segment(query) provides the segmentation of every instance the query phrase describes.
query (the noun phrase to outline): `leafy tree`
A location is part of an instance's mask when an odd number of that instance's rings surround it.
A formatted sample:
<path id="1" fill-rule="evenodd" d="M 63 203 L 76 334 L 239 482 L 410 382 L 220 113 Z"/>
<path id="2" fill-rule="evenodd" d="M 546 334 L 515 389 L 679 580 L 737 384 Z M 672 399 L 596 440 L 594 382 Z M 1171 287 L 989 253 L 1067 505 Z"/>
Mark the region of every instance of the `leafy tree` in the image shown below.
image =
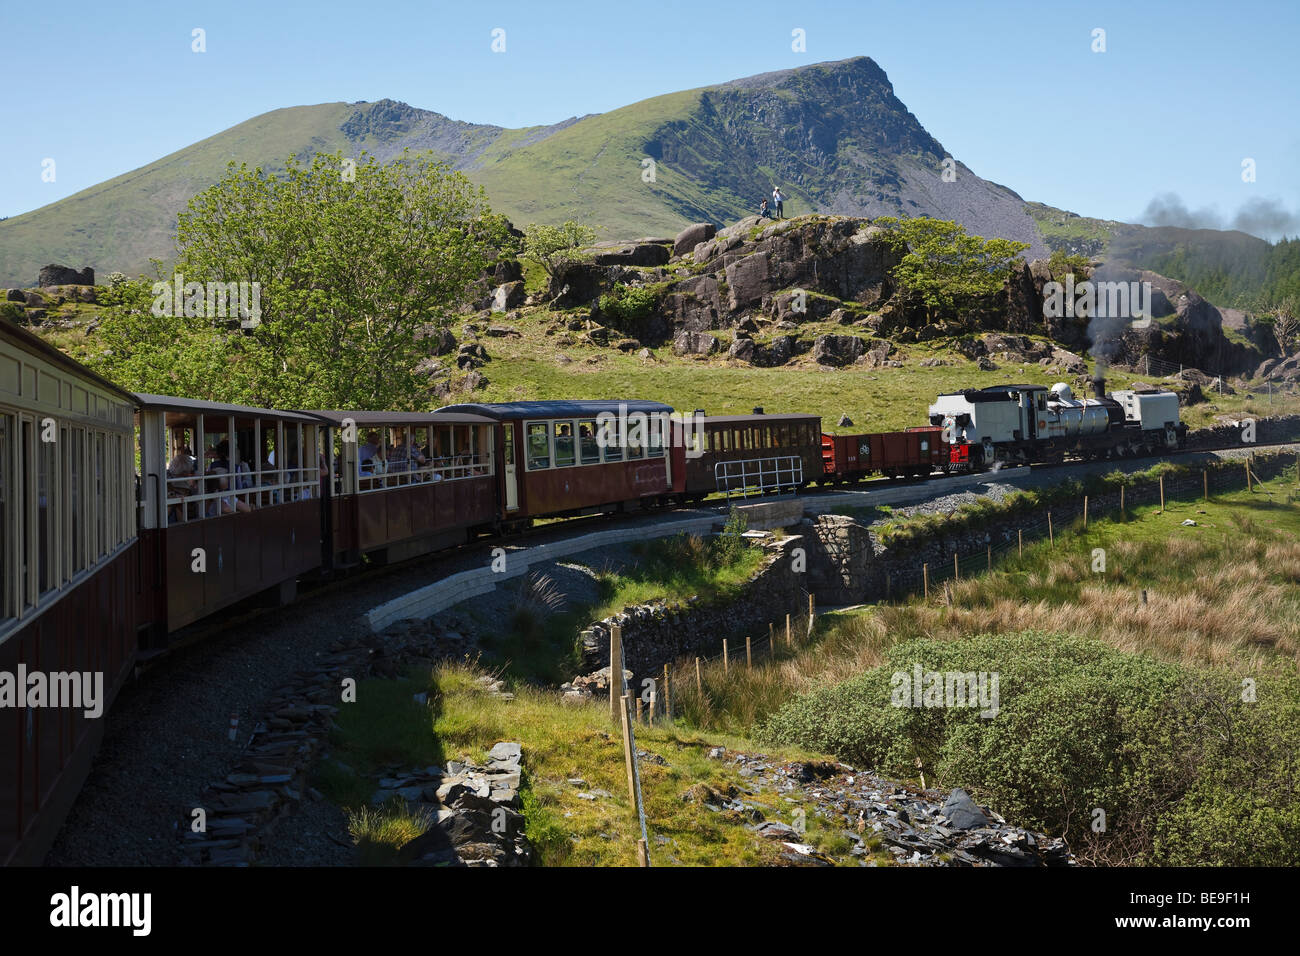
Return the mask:
<path id="1" fill-rule="evenodd" d="M 108 352 L 99 360 L 105 371 L 131 387 L 260 405 L 307 408 L 338 407 L 397 409 L 418 407 L 426 401 L 414 368 L 424 354 L 417 335 L 427 328 L 447 323 L 470 285 L 509 243 L 503 219 L 489 212 L 482 190 L 446 166 L 408 152 L 386 165 L 363 153 L 359 163 L 345 162 L 341 154 L 315 156 L 309 166 L 291 158 L 280 175 L 231 163 L 223 180 L 193 199 L 178 220 L 176 271 L 186 283 L 259 283 L 259 322 L 211 314 L 201 305 L 170 301 L 168 275 L 152 287 L 140 282 L 123 284 L 100 330 Z"/>
<path id="2" fill-rule="evenodd" d="M 1001 290 L 1018 255 L 1030 246 L 1026 243 L 1003 239 L 990 239 L 968 234 L 964 227 L 954 222 L 923 217 L 908 218 L 882 217 L 873 222 L 885 229 L 888 238 L 903 255 L 900 264 L 893 270 L 893 277 L 905 293 L 917 296 L 925 304 L 928 321 L 939 310 L 950 310 L 967 306 Z"/>
<path id="3" fill-rule="evenodd" d="M 531 224 L 526 228 L 522 256 L 539 263 L 552 278 L 560 267 L 576 259 L 575 251 L 591 244 L 596 236 L 594 230 L 570 219 L 560 226 Z"/>
<path id="4" fill-rule="evenodd" d="M 1065 276 L 1072 273 L 1077 281 L 1087 279 L 1090 262 L 1089 257 L 1078 254 L 1067 254 L 1063 248 L 1057 247 L 1051 254 L 1048 261 L 1048 268 L 1053 280 L 1064 281 Z"/>
<path id="5" fill-rule="evenodd" d="M 1300 303 L 1295 296 L 1289 296 L 1267 309 L 1274 336 L 1283 355 L 1289 355 L 1295 349 L 1300 332 Z"/>

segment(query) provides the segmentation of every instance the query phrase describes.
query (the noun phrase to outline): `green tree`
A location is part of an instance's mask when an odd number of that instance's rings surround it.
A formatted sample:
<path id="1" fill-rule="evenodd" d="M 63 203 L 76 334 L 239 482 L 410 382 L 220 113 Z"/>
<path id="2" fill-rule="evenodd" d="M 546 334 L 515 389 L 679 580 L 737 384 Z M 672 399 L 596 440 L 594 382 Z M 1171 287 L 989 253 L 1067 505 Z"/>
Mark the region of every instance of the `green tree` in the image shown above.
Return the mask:
<path id="1" fill-rule="evenodd" d="M 596 236 L 594 230 L 570 219 L 560 226 L 531 224 L 526 228 L 522 255 L 540 264 L 550 276 L 554 276 L 559 268 L 576 259 L 576 251 L 591 244 Z"/>
<path id="2" fill-rule="evenodd" d="M 893 277 L 905 294 L 916 295 L 925 306 L 928 320 L 939 310 L 961 309 L 997 292 L 1002 288 L 1018 255 L 1029 247 L 1027 243 L 1003 239 L 990 239 L 968 234 L 964 227 L 954 222 L 923 217 L 908 218 L 882 217 L 873 222 L 885 229 L 887 237 L 902 254 L 902 259 L 893 271 Z"/>
<path id="3" fill-rule="evenodd" d="M 386 165 L 363 153 L 358 163 L 319 153 L 308 166 L 291 158 L 280 175 L 231 163 L 223 180 L 193 199 L 178 220 L 176 271 L 186 283 L 258 283 L 259 321 L 211 315 L 202 307 L 187 316 L 185 305 L 169 301 L 169 275 L 150 288 L 147 283 L 126 283 L 100 330 L 107 350 L 99 362 L 107 373 L 137 390 L 179 391 L 196 397 L 283 407 L 416 408 L 428 402 L 414 368 L 424 354 L 418 336 L 422 330 L 447 323 L 469 288 L 508 243 L 503 219 L 490 213 L 482 190 L 445 165 L 408 152 Z"/>

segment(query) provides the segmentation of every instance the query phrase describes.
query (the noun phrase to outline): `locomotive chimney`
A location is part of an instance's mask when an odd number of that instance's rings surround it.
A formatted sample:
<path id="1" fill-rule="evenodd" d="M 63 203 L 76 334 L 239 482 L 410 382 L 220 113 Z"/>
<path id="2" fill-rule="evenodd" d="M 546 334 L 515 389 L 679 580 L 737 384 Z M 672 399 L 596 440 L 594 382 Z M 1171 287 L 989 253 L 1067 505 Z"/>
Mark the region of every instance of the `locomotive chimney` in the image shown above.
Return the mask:
<path id="1" fill-rule="evenodd" d="M 1093 390 L 1095 398 L 1103 400 L 1106 396 L 1106 380 L 1103 374 L 1099 373 L 1092 379 Z"/>

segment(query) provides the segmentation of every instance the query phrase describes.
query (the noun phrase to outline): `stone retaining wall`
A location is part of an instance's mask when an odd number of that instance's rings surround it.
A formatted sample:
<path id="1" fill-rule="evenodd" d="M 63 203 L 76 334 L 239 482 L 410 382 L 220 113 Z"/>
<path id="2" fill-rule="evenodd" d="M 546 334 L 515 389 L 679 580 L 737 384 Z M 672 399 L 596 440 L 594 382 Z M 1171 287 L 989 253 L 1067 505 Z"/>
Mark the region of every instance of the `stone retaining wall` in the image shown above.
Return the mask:
<path id="1" fill-rule="evenodd" d="M 713 656 L 720 652 L 722 640 L 736 635 L 742 638 L 737 650 L 743 655 L 743 635 L 766 638 L 769 623 L 783 622 L 786 614 L 800 614 L 807 611 L 806 575 L 795 571 L 794 552 L 805 545 L 803 536 L 786 537 L 766 546 L 772 553 L 735 599 L 717 604 L 695 604 L 667 606 L 661 603 L 630 607 L 583 630 L 583 674 L 609 665 L 610 631 L 615 624 L 621 627 L 626 665 L 633 675 L 628 686 L 639 688 L 640 679 L 661 673 L 663 665 L 686 655 Z"/>

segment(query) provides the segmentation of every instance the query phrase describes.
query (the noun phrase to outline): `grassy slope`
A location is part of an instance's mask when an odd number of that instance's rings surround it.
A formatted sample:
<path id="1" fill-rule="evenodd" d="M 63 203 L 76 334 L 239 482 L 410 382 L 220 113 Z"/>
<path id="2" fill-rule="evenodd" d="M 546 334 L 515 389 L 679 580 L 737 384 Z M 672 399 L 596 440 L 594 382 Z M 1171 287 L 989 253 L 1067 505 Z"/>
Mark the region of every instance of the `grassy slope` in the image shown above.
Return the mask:
<path id="1" fill-rule="evenodd" d="M 925 423 L 926 410 L 940 392 L 1011 382 L 1050 385 L 1062 378 L 1037 364 L 1011 364 L 983 372 L 941 340 L 903 346 L 903 368 L 822 368 L 805 355 L 782 367 L 767 369 L 732 363 L 719 354 L 706 359 L 673 356 L 670 348 L 656 348 L 654 362 L 644 362 L 636 354 L 585 345 L 557 346 L 554 336 L 545 334 L 551 313 L 539 310 L 506 323 L 521 331 L 521 337 L 482 339 L 493 360 L 482 370 L 490 382 L 483 396 L 488 400 L 633 397 L 666 402 L 683 411 L 701 407 L 711 414 L 744 413 L 759 405 L 768 413 L 805 412 L 820 414 L 825 429 L 832 432 L 892 430 Z M 1300 412 L 1300 399 L 1275 396 L 1272 403 L 1240 393 L 1184 409 L 1184 420 L 1195 428 L 1210 423 L 1217 414 L 1271 415 Z M 862 330 L 826 322 L 802 324 L 799 335 L 808 340 L 823 333 L 864 335 Z M 1130 381 L 1161 382 L 1154 376 L 1113 374 L 1111 388 L 1126 387 Z M 950 365 L 924 368 L 919 362 L 930 357 L 944 358 Z M 846 412 L 854 423 L 853 429 L 838 428 L 835 423 Z M 574 359 L 569 365 L 557 362 L 560 354 Z"/>
<path id="2" fill-rule="evenodd" d="M 555 222 L 573 219 L 597 226 L 602 237 L 633 238 L 659 233 L 675 234 L 684 223 L 681 215 L 674 213 L 666 201 L 699 206 L 722 206 L 741 216 L 743 207 L 737 198 L 710 192 L 661 163 L 656 166 L 654 183 L 643 182 L 644 143 L 665 123 L 689 117 L 699 103 L 699 89 L 658 96 L 602 115 L 592 116 L 520 151 L 510 150 L 506 141 L 494 145 L 470 176 L 486 188 L 494 208 L 522 226 L 532 221 Z"/>
<path id="3" fill-rule="evenodd" d="M 274 110 L 256 117 L 142 167 L 89 188 L 56 203 L 0 222 L 0 281 L 18 278 L 22 285 L 33 284 L 40 268 L 46 264 L 93 265 L 99 275 L 118 270 L 133 275 L 149 271 L 149 257 L 171 249 L 177 211 L 193 196 L 221 178 L 229 160 L 276 163 L 303 150 L 332 152 L 348 144 L 338 127 L 355 107 L 342 102 Z M 115 261 L 107 261 L 104 251 L 110 247 L 120 252 Z"/>

